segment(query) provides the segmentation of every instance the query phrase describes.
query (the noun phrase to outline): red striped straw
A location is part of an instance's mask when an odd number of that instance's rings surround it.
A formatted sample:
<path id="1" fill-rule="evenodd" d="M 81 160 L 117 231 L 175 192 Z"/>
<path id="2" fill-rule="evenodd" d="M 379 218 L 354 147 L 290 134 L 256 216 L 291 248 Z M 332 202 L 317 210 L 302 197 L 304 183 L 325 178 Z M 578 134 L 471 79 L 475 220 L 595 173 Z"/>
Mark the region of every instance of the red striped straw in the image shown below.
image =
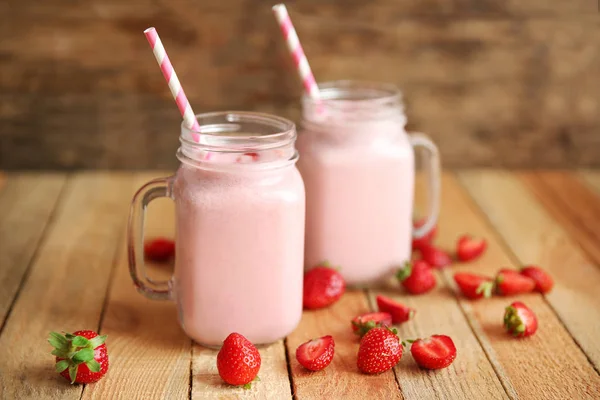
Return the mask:
<path id="1" fill-rule="evenodd" d="M 279 25 L 286 41 L 288 48 L 292 56 L 305 89 L 310 98 L 317 100 L 320 100 L 320 92 L 304 52 L 285 5 L 283 4 L 279 4 L 272 7 L 272 9 Z"/>
<path id="2" fill-rule="evenodd" d="M 200 132 L 200 127 L 183 89 L 161 41 L 154 27 L 151 27 L 143 31 L 153 51 L 155 57 L 161 69 L 163 75 L 177 104 L 184 121 L 185 126 L 189 129 L 196 132 Z M 194 141 L 199 142 L 199 134 L 193 134 Z"/>

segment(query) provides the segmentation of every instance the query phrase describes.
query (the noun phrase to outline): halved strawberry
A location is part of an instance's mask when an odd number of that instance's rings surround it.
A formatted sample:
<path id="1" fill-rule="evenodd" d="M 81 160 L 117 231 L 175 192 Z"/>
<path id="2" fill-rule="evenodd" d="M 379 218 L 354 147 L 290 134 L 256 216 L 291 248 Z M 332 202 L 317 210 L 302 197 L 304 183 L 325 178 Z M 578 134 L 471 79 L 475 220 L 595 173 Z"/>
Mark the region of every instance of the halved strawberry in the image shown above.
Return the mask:
<path id="1" fill-rule="evenodd" d="M 452 259 L 448 253 L 443 250 L 436 247 L 432 245 L 422 246 L 419 250 L 422 258 L 426 262 L 431 266 L 437 268 L 442 268 L 451 264 L 452 263 Z"/>
<path id="2" fill-rule="evenodd" d="M 469 273 L 454 273 L 454 279 L 457 285 L 465 297 L 472 299 L 478 299 L 484 297 L 488 298 L 491 297 L 493 289 L 493 282 L 490 278 L 480 275 Z"/>
<path id="3" fill-rule="evenodd" d="M 385 312 L 371 312 L 360 315 L 356 317 L 351 321 L 352 329 L 355 333 L 361 337 L 365 335 L 368 331 L 376 327 L 383 326 L 390 326 L 392 323 L 392 317 L 389 313 Z"/>
<path id="4" fill-rule="evenodd" d="M 423 236 L 419 238 L 412 238 L 412 249 L 417 250 L 425 246 L 430 245 L 437 232 L 437 227 L 435 224 L 432 229 Z M 427 219 L 421 219 L 412 223 L 414 228 L 418 228 L 424 225 Z"/>
<path id="5" fill-rule="evenodd" d="M 390 298 L 381 295 L 377 295 L 376 299 L 379 311 L 389 313 L 391 316 L 393 324 L 403 323 L 409 320 L 413 317 L 415 313 L 415 309 L 402 304 Z"/>
<path id="6" fill-rule="evenodd" d="M 523 267 L 520 271 L 520 274 L 525 276 L 535 281 L 535 290 L 544 293 L 548 293 L 554 287 L 554 282 L 551 276 L 545 271 L 539 267 L 531 265 Z"/>
<path id="7" fill-rule="evenodd" d="M 412 263 L 406 263 L 404 267 L 398 270 L 396 277 L 407 291 L 412 294 L 420 294 L 425 293 L 433 289 L 436 284 L 436 280 L 435 276 L 426 262 L 421 260 L 417 260 Z"/>
<path id="8" fill-rule="evenodd" d="M 459 260 L 464 262 L 473 260 L 477 258 L 486 250 L 487 244 L 486 239 L 476 239 L 468 235 L 464 235 L 459 238 L 457 245 L 457 257 Z"/>
<path id="9" fill-rule="evenodd" d="M 427 369 L 439 369 L 448 367 L 456 358 L 456 348 L 451 338 L 445 335 L 432 335 L 431 337 L 424 339 L 418 339 L 412 343 L 411 349 L 411 353 L 416 363 L 420 366 Z"/>
<path id="10" fill-rule="evenodd" d="M 499 295 L 508 296 L 512 295 L 532 292 L 535 287 L 535 281 L 521 274 L 517 271 L 508 269 L 501 269 L 497 274 L 495 280 L 495 285 L 496 291 Z"/>
<path id="11" fill-rule="evenodd" d="M 334 356 L 334 350 L 335 344 L 332 336 L 325 336 L 320 338 L 308 341 L 299 346 L 296 351 L 296 357 L 299 363 L 306 368 L 312 371 L 318 371 L 323 369 L 330 364 Z"/>
<path id="12" fill-rule="evenodd" d="M 524 303 L 518 301 L 513 303 L 506 308 L 504 316 L 504 328 L 515 337 L 524 337 L 533 335 L 536 332 L 538 324 L 537 318 L 533 311 L 527 307 Z"/>
<path id="13" fill-rule="evenodd" d="M 305 273 L 304 277 L 303 300 L 304 309 L 316 309 L 326 307 L 336 302 L 342 296 L 345 291 L 346 284 L 344 279 L 340 273 L 334 269 L 326 265 L 320 265 Z"/>

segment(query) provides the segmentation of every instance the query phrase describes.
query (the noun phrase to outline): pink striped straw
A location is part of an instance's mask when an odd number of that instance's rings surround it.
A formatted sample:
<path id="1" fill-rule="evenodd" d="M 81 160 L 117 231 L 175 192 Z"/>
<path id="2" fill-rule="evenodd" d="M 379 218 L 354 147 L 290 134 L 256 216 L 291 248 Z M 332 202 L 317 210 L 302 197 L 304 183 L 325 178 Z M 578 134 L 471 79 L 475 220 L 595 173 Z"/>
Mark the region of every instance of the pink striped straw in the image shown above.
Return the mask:
<path id="1" fill-rule="evenodd" d="M 161 69 L 163 75 L 177 104 L 179 110 L 183 118 L 185 126 L 189 129 L 196 132 L 200 132 L 200 127 L 183 89 L 161 41 L 154 27 L 151 27 L 143 31 L 153 51 L 155 57 Z M 193 134 L 194 141 L 199 142 L 199 134 Z"/>
<path id="2" fill-rule="evenodd" d="M 305 89 L 311 99 L 320 100 L 320 92 L 304 52 L 285 5 L 283 4 L 279 4 L 272 7 L 275 16 L 283 34 Z"/>

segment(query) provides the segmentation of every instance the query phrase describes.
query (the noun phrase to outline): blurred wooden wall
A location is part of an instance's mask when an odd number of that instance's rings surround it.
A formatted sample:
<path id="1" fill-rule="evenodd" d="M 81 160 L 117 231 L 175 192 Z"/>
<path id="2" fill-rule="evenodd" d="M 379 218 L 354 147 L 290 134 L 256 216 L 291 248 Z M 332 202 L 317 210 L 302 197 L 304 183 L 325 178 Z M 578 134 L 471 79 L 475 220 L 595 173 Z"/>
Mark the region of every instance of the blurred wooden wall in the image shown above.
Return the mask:
<path id="1" fill-rule="evenodd" d="M 141 168 L 174 168 L 180 118 L 142 32 L 148 26 L 156 26 L 196 112 L 231 109 L 260 110 L 297 119 L 300 86 L 270 11 L 273 1 L 247 0 L 79 0 L 0 1 L 0 169 Z M 442 150 L 444 166 L 568 167 L 600 165 L 600 17 L 597 0 L 305 0 L 286 3 L 318 80 L 355 79 L 396 82 L 403 90 L 407 101 L 410 128 L 431 134 Z"/>

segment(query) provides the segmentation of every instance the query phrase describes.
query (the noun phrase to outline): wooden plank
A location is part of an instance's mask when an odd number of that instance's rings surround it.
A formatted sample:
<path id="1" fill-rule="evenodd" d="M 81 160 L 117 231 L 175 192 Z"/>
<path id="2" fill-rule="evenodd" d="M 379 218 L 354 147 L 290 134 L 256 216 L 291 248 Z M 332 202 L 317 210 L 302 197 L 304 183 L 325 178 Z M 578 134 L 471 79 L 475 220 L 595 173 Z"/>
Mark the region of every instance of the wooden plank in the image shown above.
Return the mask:
<path id="1" fill-rule="evenodd" d="M 56 218 L 44 242 L 40 248 L 27 280 L 0 337 L 0 346 L 2 353 L 0 360 L 0 398 L 39 399 L 79 399 L 82 389 L 79 385 L 70 385 L 54 371 L 54 361 L 46 339 L 50 331 L 72 331 L 80 329 L 97 329 L 111 271 L 127 210 L 126 205 L 132 192 L 130 174 L 82 173 L 73 177 L 56 212 Z"/>
<path id="2" fill-rule="evenodd" d="M 395 380 L 393 370 L 377 375 L 365 375 L 359 372 L 356 362 L 358 349 L 358 339 L 352 332 L 350 325 L 351 319 L 355 316 L 369 311 L 369 306 L 364 291 L 349 291 L 333 306 L 320 310 L 304 312 L 299 326 L 287 339 L 287 349 L 289 356 L 295 399 L 327 399 L 331 398 L 356 399 L 401 399 L 402 395 Z M 311 339 L 331 334 L 335 341 L 335 355 L 331 364 L 324 370 L 317 373 L 308 372 L 295 360 L 295 351 L 299 345 Z"/>
<path id="3" fill-rule="evenodd" d="M 121 246 L 106 304 L 105 314 L 102 321 L 101 332 L 108 335 L 110 363 L 110 371 L 103 380 L 93 385 L 87 385 L 84 391 L 83 399 L 133 398 L 148 399 L 187 399 L 190 387 L 191 341 L 180 328 L 177 319 L 177 311 L 174 302 L 152 301 L 139 294 L 133 286 L 128 270 L 127 250 L 125 240 L 120 240 Z M 147 237 L 161 236 L 174 237 L 173 202 L 168 199 L 153 201 L 149 208 L 146 229 Z M 149 265 L 152 275 L 170 275 L 171 266 L 165 265 Z M 135 188 L 157 176 L 166 175 L 153 173 L 139 175 L 135 180 Z"/>
<path id="4" fill-rule="evenodd" d="M 600 388 L 600 378 L 551 308 L 540 294 L 532 293 L 508 298 L 500 297 L 477 301 L 468 300 L 459 295 L 461 305 L 480 334 L 479 338 L 497 367 L 500 375 L 510 381 L 519 398 L 538 398 L 541 392 L 549 398 L 594 398 L 594 391 L 589 388 Z M 483 215 L 452 175 L 446 174 L 443 180 L 441 220 L 439 231 L 439 244 L 445 248 L 455 248 L 457 239 L 462 234 L 468 233 L 478 237 L 484 237 L 488 242 L 488 248 L 484 256 L 470 263 L 459 263 L 450 270 L 444 270 L 448 282 L 453 281 L 452 277 L 455 272 L 473 272 L 493 276 L 502 267 L 518 267 L 519 263 L 512 257 L 502 241 Z M 502 317 L 506 306 L 517 300 L 521 300 L 535 311 L 538 317 L 540 327 L 535 336 L 528 340 L 515 340 L 505 333 L 502 326 Z M 498 192 L 495 198 L 499 205 L 505 204 L 508 197 Z"/>
<path id="5" fill-rule="evenodd" d="M 580 174 L 586 183 L 591 187 L 598 193 L 600 193 L 600 170 L 585 170 L 587 171 L 582 171 Z"/>
<path id="6" fill-rule="evenodd" d="M 537 264 L 549 271 L 556 281 L 555 289 L 545 297 L 575 340 L 587 355 L 597 370 L 600 370 L 600 343 L 597 339 L 597 334 L 600 330 L 600 298 L 597 293 L 600 282 L 600 271 L 581 251 L 569 236 L 538 202 L 519 179 L 509 173 L 496 171 L 471 171 L 459 173 L 460 179 L 477 204 L 484 211 L 492 225 L 521 264 Z M 561 371 L 567 371 L 561 367 Z M 600 388 L 598 384 L 594 388 Z"/>
<path id="7" fill-rule="evenodd" d="M 554 171 L 556 172 L 524 172 L 517 174 L 536 196 L 539 202 L 543 204 L 548 211 L 597 264 L 600 264 L 600 193 L 597 195 L 582 182 L 575 177 L 574 173 Z"/>
<path id="8" fill-rule="evenodd" d="M 65 176 L 56 174 L 12 174 L 6 184 L 4 177 L 0 175 L 0 230 L 0 333 L 4 324 L 5 319 L 30 265 L 38 245 L 42 238 L 65 182 Z"/>

